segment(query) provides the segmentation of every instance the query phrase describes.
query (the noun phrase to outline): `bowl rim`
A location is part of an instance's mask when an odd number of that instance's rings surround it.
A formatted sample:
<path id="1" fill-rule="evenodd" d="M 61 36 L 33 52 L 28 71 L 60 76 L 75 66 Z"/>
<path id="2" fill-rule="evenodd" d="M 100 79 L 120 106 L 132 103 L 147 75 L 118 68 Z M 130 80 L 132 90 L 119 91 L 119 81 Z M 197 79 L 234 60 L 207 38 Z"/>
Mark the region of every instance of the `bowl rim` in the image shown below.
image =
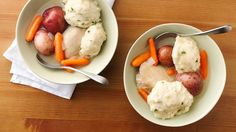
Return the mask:
<path id="1" fill-rule="evenodd" d="M 190 122 L 183 124 L 185 123 L 180 123 L 169 125 L 171 124 L 165 123 L 155 122 L 155 121 L 150 119 L 142 114 L 142 112 L 134 105 L 133 101 L 129 95 L 127 86 L 126 71 L 127 67 L 131 64 L 128 62 L 128 56 L 130 56 L 131 52 L 134 47 L 142 37 L 146 35 L 149 32 L 163 26 L 177 25 L 178 26 L 185 26 L 193 29 L 197 31 L 201 31 L 201 30 L 197 28 L 190 25 L 185 24 L 181 23 L 163 23 L 165 24 L 160 24 L 153 27 L 147 30 L 138 37 L 135 41 L 130 48 L 126 57 L 124 66 L 123 75 L 123 80 L 125 92 L 130 104 L 131 104 L 134 110 L 145 119 L 155 124 L 168 127 L 180 127 L 184 126 L 189 125 L 198 121 L 205 117 L 215 106 L 219 100 L 223 92 L 225 86 L 226 78 L 227 77 L 226 74 L 227 74 L 226 70 L 226 66 L 223 54 L 222 53 L 216 42 L 209 36 L 207 37 L 213 42 L 214 42 L 216 47 L 219 52 L 219 53 L 222 57 L 224 64 L 223 62 L 223 67 L 224 73 L 222 83 L 223 81 L 221 88 L 222 86 L 221 90 L 218 95 L 215 99 L 215 102 L 212 103 L 209 109 L 200 116 L 194 120 L 191 120 Z"/>
<path id="2" fill-rule="evenodd" d="M 21 10 L 21 11 L 18 17 L 16 25 L 15 33 L 17 44 L 18 50 L 24 63 L 25 63 L 27 68 L 31 71 L 31 73 L 40 79 L 46 81 L 53 83 L 60 84 L 77 84 L 82 83 L 91 79 L 87 77 L 86 79 L 80 81 L 62 82 L 57 82 L 53 80 L 51 80 L 44 76 L 42 76 L 36 72 L 34 72 L 30 66 L 30 62 L 26 61 L 23 56 L 24 56 L 24 54 L 22 50 L 19 45 L 20 39 L 21 39 L 18 34 L 20 26 L 20 22 L 22 18 L 22 16 L 25 12 L 25 9 L 29 6 L 32 1 L 37 1 L 35 0 L 28 0 Z M 94 72 L 94 74 L 100 74 L 109 64 L 114 56 L 115 53 L 117 48 L 119 35 L 118 25 L 116 17 L 114 12 L 107 2 L 103 0 L 97 0 L 104 5 L 110 13 L 112 17 L 110 17 L 114 20 L 114 24 L 113 28 L 115 32 L 116 31 L 114 39 L 115 45 L 111 55 L 109 55 L 110 57 L 107 61 L 107 62 L 106 66 L 105 66 L 97 71 L 98 72 Z"/>

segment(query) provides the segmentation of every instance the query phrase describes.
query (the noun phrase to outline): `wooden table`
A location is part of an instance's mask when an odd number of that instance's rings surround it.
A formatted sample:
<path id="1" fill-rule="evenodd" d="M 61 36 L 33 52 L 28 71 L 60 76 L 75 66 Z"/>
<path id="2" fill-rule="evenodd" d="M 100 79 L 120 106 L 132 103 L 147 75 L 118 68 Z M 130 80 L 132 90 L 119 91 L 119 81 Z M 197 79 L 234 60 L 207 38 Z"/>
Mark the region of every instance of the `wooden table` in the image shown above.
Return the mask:
<path id="1" fill-rule="evenodd" d="M 114 57 L 109 65 L 101 74 L 107 77 L 111 83 L 107 89 L 91 81 L 86 82 L 78 85 L 71 100 L 66 100 L 38 90 L 25 86 L 13 84 L 9 82 L 11 76 L 9 73 L 11 63 L 1 56 L 0 59 L 1 68 L 0 73 L 0 132 L 27 131 L 38 131 L 43 132 L 50 131 L 76 131 L 74 132 L 83 131 L 119 131 L 161 131 L 165 132 L 172 131 L 186 132 L 191 131 L 206 131 L 214 130 L 215 132 L 228 131 L 236 131 L 236 80 L 235 76 L 236 56 L 236 30 L 224 35 L 220 35 L 212 36 L 218 44 L 224 55 L 227 67 L 227 80 L 223 94 L 216 106 L 206 117 L 196 123 L 180 128 L 169 128 L 156 125 L 144 119 L 136 113 L 129 103 L 124 91 L 123 80 L 122 76 L 124 63 L 126 55 L 133 42 L 146 30 L 156 25 L 164 23 L 175 22 L 190 24 L 203 30 L 208 29 L 225 24 L 230 24 L 236 29 L 236 0 L 230 0 L 200 0 L 196 1 L 180 0 L 117 0 L 113 8 L 118 20 L 119 28 L 119 43 Z M 25 3 L 25 0 L 8 0 L 6 1 L 0 0 L 0 43 L 0 54 L 2 55 L 11 43 L 15 36 L 15 27 L 17 18 L 21 9 Z"/>

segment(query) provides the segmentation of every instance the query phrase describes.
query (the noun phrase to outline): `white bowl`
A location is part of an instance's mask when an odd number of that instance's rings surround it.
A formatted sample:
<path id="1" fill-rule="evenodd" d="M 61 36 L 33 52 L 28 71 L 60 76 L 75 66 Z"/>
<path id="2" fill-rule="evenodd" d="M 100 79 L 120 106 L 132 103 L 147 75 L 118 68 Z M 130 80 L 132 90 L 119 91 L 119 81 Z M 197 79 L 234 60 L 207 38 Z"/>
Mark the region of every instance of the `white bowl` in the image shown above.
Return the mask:
<path id="1" fill-rule="evenodd" d="M 187 125 L 195 122 L 199 120 L 208 114 L 213 108 L 219 99 L 223 91 L 226 79 L 226 69 L 224 59 L 222 54 L 219 48 L 215 42 L 208 36 L 203 36 L 193 37 L 198 44 L 199 49 L 205 49 L 208 54 L 208 61 L 209 65 L 208 66 L 209 70 L 208 77 L 204 82 L 204 86 L 201 94 L 194 98 L 194 102 L 190 109 L 190 111 L 182 115 L 174 117 L 174 118 L 166 120 L 162 120 L 154 117 L 153 113 L 149 109 L 148 104 L 142 99 L 138 93 L 136 84 L 135 77 L 137 70 L 130 65 L 133 58 L 142 52 L 148 49 L 147 40 L 149 37 L 153 37 L 161 33 L 166 32 L 191 33 L 196 32 L 200 32 L 200 30 L 194 27 L 188 25 L 176 23 L 165 24 L 159 25 L 147 31 L 143 34 L 135 41 L 128 54 L 126 60 L 124 70 L 124 81 L 125 91 L 129 101 L 135 110 L 143 117 L 148 120 L 152 122 L 163 126 L 176 127 Z"/>
<path id="2" fill-rule="evenodd" d="M 36 57 L 37 50 L 35 48 L 33 44 L 30 44 L 25 41 L 25 35 L 27 30 L 33 19 L 36 14 L 42 14 L 44 10 L 50 7 L 57 5 L 61 5 L 61 0 L 29 0 L 26 4 L 20 14 L 17 22 L 16 31 L 16 36 L 19 49 L 21 55 L 25 63 L 31 71 L 40 77 L 49 81 L 62 84 L 74 84 L 83 82 L 89 79 L 85 76 L 79 73 L 68 73 L 63 70 L 59 71 L 48 69 L 42 66 L 37 62 Z M 109 6 L 106 1 L 102 0 L 98 0 L 99 5 L 102 10 L 101 13 L 104 27 L 107 34 L 107 39 L 103 46 L 99 55 L 94 58 L 89 65 L 88 65 L 80 69 L 82 70 L 98 74 L 108 65 L 114 54 L 117 46 L 118 36 L 118 27 L 116 19 L 114 14 L 112 10 Z M 53 57 L 49 58 L 51 61 Z"/>

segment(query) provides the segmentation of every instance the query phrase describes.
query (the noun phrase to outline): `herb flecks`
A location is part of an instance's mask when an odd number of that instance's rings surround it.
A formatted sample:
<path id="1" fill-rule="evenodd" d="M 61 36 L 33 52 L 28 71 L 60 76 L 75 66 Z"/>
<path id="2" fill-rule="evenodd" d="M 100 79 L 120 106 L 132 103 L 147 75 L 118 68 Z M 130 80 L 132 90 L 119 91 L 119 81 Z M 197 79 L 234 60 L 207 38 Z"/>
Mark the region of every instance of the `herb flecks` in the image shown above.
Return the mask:
<path id="1" fill-rule="evenodd" d="M 194 62 L 198 63 L 198 59 Z"/>
<path id="2" fill-rule="evenodd" d="M 181 54 L 186 54 L 186 51 L 182 51 Z"/>
<path id="3" fill-rule="evenodd" d="M 96 21 L 92 21 L 93 26 L 94 25 L 98 23 Z"/>
<path id="4" fill-rule="evenodd" d="M 75 11 L 74 10 L 71 6 L 71 11 Z"/>

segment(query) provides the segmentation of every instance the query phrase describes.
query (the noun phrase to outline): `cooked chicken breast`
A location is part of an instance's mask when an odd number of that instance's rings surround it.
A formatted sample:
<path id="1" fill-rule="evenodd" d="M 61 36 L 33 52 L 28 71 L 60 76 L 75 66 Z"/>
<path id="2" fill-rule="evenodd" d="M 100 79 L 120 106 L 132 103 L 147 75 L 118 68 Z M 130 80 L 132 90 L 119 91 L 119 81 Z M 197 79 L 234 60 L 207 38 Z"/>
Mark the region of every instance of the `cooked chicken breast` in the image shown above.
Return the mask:
<path id="1" fill-rule="evenodd" d="M 66 58 L 70 58 L 74 56 L 79 56 L 80 48 L 81 44 L 81 40 L 84 35 L 85 31 L 85 29 L 83 29 L 75 27 L 69 26 L 63 34 L 63 40 L 65 55 Z"/>
<path id="2" fill-rule="evenodd" d="M 157 81 L 165 80 L 168 81 L 173 81 L 175 80 L 175 76 L 169 76 L 167 73 L 167 69 L 160 65 L 156 66 L 154 66 L 146 62 L 145 62 L 142 64 L 141 65 L 139 69 L 139 72 L 136 77 L 136 82 L 137 80 L 138 87 L 146 87 L 150 89 L 152 89 L 155 85 Z"/>

